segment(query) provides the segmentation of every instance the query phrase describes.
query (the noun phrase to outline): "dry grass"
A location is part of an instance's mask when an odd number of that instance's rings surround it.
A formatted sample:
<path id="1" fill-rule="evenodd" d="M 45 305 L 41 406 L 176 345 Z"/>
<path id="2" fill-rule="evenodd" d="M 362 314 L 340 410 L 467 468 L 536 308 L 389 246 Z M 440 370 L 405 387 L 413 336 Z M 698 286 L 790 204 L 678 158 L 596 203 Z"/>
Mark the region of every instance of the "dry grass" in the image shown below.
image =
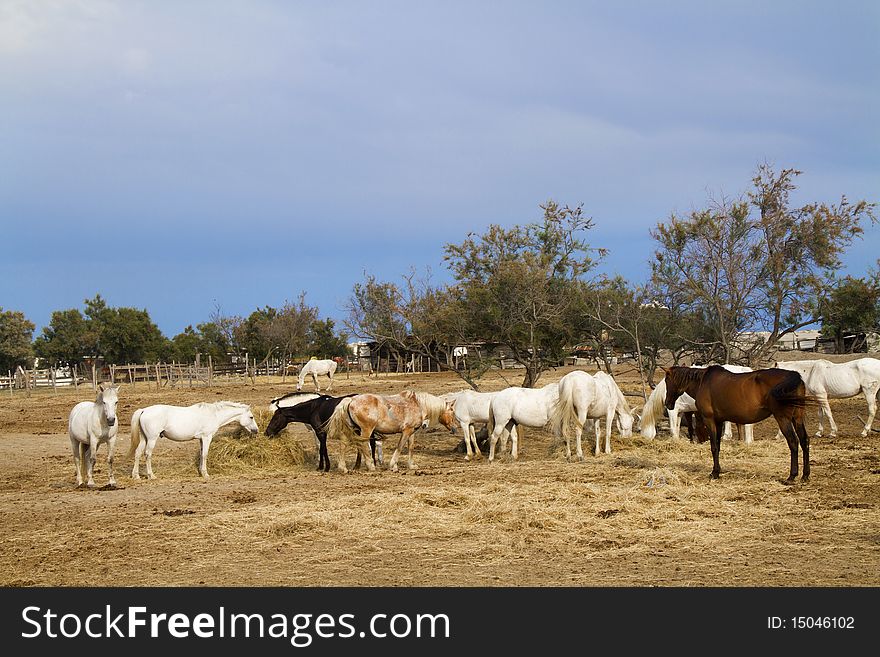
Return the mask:
<path id="1" fill-rule="evenodd" d="M 0 406 L 0 497 L 6 531 L 0 539 L 0 583 L 26 585 L 499 585 L 874 586 L 880 584 L 880 465 L 876 437 L 860 438 L 856 416 L 865 409 L 863 399 L 832 401 L 842 432 L 840 438 L 813 440 L 812 482 L 785 486 L 789 452 L 769 422 L 760 424 L 753 446 L 726 440 L 722 448 L 722 479 L 711 482 L 709 446 L 673 440 L 612 437 L 613 454 L 593 456 L 588 440 L 584 462 L 566 463 L 559 445 L 543 430 L 525 429 L 518 463 L 465 462 L 453 449 L 460 438 L 441 431 L 421 434 L 416 442 L 416 471 L 342 474 L 317 472 L 314 439 L 307 428 L 294 424 L 278 438 L 219 436 L 210 447 L 208 482 L 199 479 L 195 466 L 196 443 L 160 442 L 153 459 L 157 480 L 132 482 L 125 473 L 131 462 L 120 455 L 119 490 L 76 491 L 64 426 L 74 395 L 43 393 Z M 278 383 L 175 391 L 123 390 L 121 412 L 124 421 L 136 407 L 159 402 L 187 403 L 221 397 L 251 403 L 261 429 L 268 422 L 267 401 L 286 389 Z M 337 378 L 337 392 L 396 392 L 408 386 L 436 393 L 463 387 L 452 375 Z M 103 451 L 99 456 L 98 485 L 107 481 Z M 69 560 L 71 545 L 90 560 Z M 499 389 L 506 383 L 498 376 L 486 388 Z M 638 388 L 633 379 L 623 379 L 626 391 Z M 548 374 L 548 381 L 561 376 L 564 370 Z M 335 444 L 329 448 L 335 466 Z"/>

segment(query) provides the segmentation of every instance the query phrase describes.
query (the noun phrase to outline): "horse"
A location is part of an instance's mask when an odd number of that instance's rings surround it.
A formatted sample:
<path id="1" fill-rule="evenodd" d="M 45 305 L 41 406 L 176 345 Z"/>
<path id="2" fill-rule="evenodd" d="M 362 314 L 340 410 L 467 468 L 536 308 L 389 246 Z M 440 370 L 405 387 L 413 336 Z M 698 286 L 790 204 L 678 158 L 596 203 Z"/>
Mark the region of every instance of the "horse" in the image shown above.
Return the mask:
<path id="1" fill-rule="evenodd" d="M 622 436 L 631 436 L 634 418 L 631 410 L 623 394 L 612 377 L 604 372 L 598 372 L 594 375 L 576 369 L 562 377 L 558 384 L 558 398 L 551 411 L 551 420 L 555 434 L 565 436 L 566 459 L 571 461 L 570 428 L 574 427 L 576 439 L 576 452 L 579 460 L 584 460 L 581 439 L 584 426 L 588 419 L 593 419 L 596 438 L 594 454 L 600 454 L 600 419 L 606 419 L 605 453 L 611 453 L 610 437 L 613 423 L 616 416 Z"/>
<path id="2" fill-rule="evenodd" d="M 333 376 L 338 366 L 337 360 L 327 359 L 321 360 L 315 359 L 307 362 L 300 370 L 296 390 L 300 392 L 304 384 L 306 375 L 311 375 L 318 392 L 320 392 L 320 388 L 317 377 L 320 375 L 327 375 L 330 381 L 326 390 L 329 391 L 332 386 Z"/>
<path id="3" fill-rule="evenodd" d="M 640 421 L 640 432 L 643 437 L 653 439 L 656 435 L 656 421 L 662 414 L 665 407 L 666 385 L 664 378 L 657 385 L 650 395 L 643 409 Z M 680 436 L 680 425 L 683 417 L 686 421 L 690 440 L 693 440 L 693 428 L 692 417 L 684 414 L 696 412 L 696 407 L 693 398 L 685 393 L 680 396 L 672 410 L 668 411 L 670 430 L 671 436 L 677 440 Z M 737 425 L 738 436 L 743 438 L 745 444 L 751 444 L 753 440 L 753 425 Z M 738 373 L 751 372 L 751 368 L 743 366 L 725 364 L 720 366 L 731 372 Z M 731 423 L 725 421 L 724 426 L 723 438 L 727 439 L 732 437 Z M 703 369 L 707 366 L 691 366 L 695 368 Z"/>
<path id="4" fill-rule="evenodd" d="M 81 486 L 83 482 L 82 469 L 84 458 L 87 475 L 87 487 L 94 487 L 93 471 L 97 458 L 97 450 L 100 444 L 108 443 L 108 463 L 109 485 L 114 486 L 116 483 L 113 472 L 113 463 L 118 429 L 117 414 L 118 392 L 119 386 L 113 385 L 106 387 L 100 384 L 98 393 L 94 402 L 84 401 L 75 405 L 69 414 L 68 430 L 76 473 L 76 485 Z"/>
<path id="5" fill-rule="evenodd" d="M 807 481 L 810 473 L 809 456 L 809 439 L 804 424 L 804 408 L 811 400 L 807 398 L 805 384 L 798 372 L 775 368 L 737 374 L 714 364 L 706 369 L 672 367 L 665 370 L 667 390 L 665 405 L 667 409 L 673 409 L 678 397 L 685 392 L 694 398 L 698 414 L 696 425 L 701 437 L 708 433 L 713 459 L 712 479 L 720 477 L 721 422 L 729 421 L 739 424 L 751 424 L 773 416 L 788 443 L 791 457 L 790 473 L 786 483 L 792 483 L 798 474 L 798 441 L 803 451 L 803 481 Z"/>
<path id="6" fill-rule="evenodd" d="M 199 439 L 201 448 L 198 469 L 199 474 L 205 479 L 209 478 L 206 465 L 208 450 L 214 435 L 221 427 L 236 421 L 253 435 L 259 432 L 251 409 L 247 404 L 229 401 L 201 402 L 186 407 L 159 404 L 136 410 L 131 419 L 131 440 L 129 456 L 134 455 L 132 479 L 140 479 L 139 466 L 141 455 L 146 451 L 146 472 L 149 479 L 155 478 L 151 465 L 152 452 L 160 436 L 179 442 Z"/>
<path id="7" fill-rule="evenodd" d="M 311 393 L 291 393 L 271 401 L 269 407 L 274 413 L 264 433 L 268 437 L 276 436 L 291 422 L 299 422 L 308 425 L 314 433 L 319 454 L 318 471 L 322 470 L 326 472 L 330 470 L 330 461 L 326 444 L 327 438 L 326 425 L 337 406 L 342 400 L 354 396 L 354 393 L 343 397 L 334 397 L 326 395 Z"/>
<path id="8" fill-rule="evenodd" d="M 390 471 L 398 471 L 397 461 L 404 442 L 408 441 L 408 466 L 411 470 L 416 467 L 413 461 L 414 433 L 418 428 L 428 428 L 439 423 L 454 433 L 454 410 L 455 403 L 427 393 L 406 390 L 397 395 L 384 396 L 371 394 L 360 394 L 343 400 L 336 408 L 327 425 L 328 435 L 340 438 L 340 454 L 338 465 L 339 471 L 346 472 L 346 448 L 349 442 L 356 442 L 359 453 L 363 455 L 369 471 L 375 470 L 375 466 L 366 451 L 366 442 L 375 436 L 380 441 L 388 434 L 400 433 L 401 437 L 389 463 Z"/>
<path id="9" fill-rule="evenodd" d="M 877 396 L 880 389 L 880 359 L 866 357 L 843 363 L 835 363 L 822 359 L 800 361 L 776 362 L 775 367 L 800 372 L 806 386 L 807 393 L 815 397 L 819 405 L 818 414 L 819 427 L 816 436 L 820 437 L 823 433 L 823 415 L 828 417 L 832 438 L 837 436 L 838 428 L 833 418 L 828 400 L 853 397 L 862 392 L 868 405 L 868 417 L 860 436 L 865 437 L 871 431 L 877 408 Z"/>
<path id="10" fill-rule="evenodd" d="M 558 398 L 559 390 L 558 383 L 552 383 L 537 389 L 517 387 L 510 387 L 496 393 L 490 403 L 489 421 L 490 443 L 488 461 L 493 463 L 495 456 L 495 447 L 500 438 L 504 449 L 508 435 L 511 440 L 511 456 L 513 460 L 518 460 L 518 438 L 515 429 L 518 424 L 539 428 L 543 427 L 550 421 L 551 411 Z"/>
<path id="11" fill-rule="evenodd" d="M 465 461 L 474 458 L 482 458 L 482 453 L 478 445 L 474 423 L 488 423 L 489 417 L 491 400 L 496 396 L 497 392 L 477 392 L 471 389 L 467 389 L 456 393 L 448 393 L 442 397 L 448 400 L 455 399 L 454 410 L 455 416 L 463 431 L 466 451 Z M 512 427 L 511 436 L 516 432 L 516 428 Z"/>

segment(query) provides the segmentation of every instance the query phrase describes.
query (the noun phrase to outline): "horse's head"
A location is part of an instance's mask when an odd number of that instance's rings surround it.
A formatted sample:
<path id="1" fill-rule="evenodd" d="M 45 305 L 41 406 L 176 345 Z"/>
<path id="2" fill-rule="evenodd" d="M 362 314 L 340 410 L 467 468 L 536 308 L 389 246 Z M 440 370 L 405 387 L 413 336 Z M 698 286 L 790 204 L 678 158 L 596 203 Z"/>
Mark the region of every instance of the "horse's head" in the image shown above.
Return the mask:
<path id="1" fill-rule="evenodd" d="M 621 437 L 631 437 L 634 423 L 634 414 L 622 410 L 617 416 L 618 427 Z"/>
<path id="2" fill-rule="evenodd" d="M 666 397 L 665 400 L 665 406 L 667 410 L 673 410 L 676 402 L 681 395 L 685 392 L 681 375 L 681 371 L 687 369 L 678 367 L 665 368 Z"/>
<path id="3" fill-rule="evenodd" d="M 288 425 L 289 421 L 282 409 L 277 409 L 273 415 L 264 433 L 268 437 L 272 437 L 278 434 Z"/>
<path id="4" fill-rule="evenodd" d="M 117 419 L 118 385 L 113 385 L 106 387 L 99 384 L 99 393 L 95 402 L 100 408 L 109 426 L 115 426 Z"/>
<path id="5" fill-rule="evenodd" d="M 452 399 L 453 400 L 447 400 L 445 409 L 441 412 L 438 418 L 441 424 L 450 430 L 451 433 L 455 434 L 455 429 L 456 417 L 454 411 L 456 400 Z"/>
<path id="6" fill-rule="evenodd" d="M 238 423 L 252 434 L 257 434 L 259 430 L 252 412 L 249 405 L 238 418 Z"/>

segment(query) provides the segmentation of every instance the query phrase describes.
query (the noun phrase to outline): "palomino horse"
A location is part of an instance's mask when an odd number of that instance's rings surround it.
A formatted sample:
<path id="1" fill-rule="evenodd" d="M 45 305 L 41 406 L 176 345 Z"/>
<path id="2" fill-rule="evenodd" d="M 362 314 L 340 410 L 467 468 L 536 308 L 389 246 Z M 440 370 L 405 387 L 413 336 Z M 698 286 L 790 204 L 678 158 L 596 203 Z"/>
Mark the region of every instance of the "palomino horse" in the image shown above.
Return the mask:
<path id="1" fill-rule="evenodd" d="M 595 428 L 596 438 L 594 454 L 600 454 L 600 420 L 606 419 L 605 438 L 605 453 L 611 453 L 610 439 L 613 421 L 616 415 L 623 437 L 632 435 L 633 415 L 623 394 L 612 377 L 604 372 L 598 372 L 594 375 L 576 369 L 565 376 L 559 382 L 558 399 L 552 410 L 551 417 L 555 434 L 565 436 L 566 458 L 571 460 L 570 435 L 573 426 L 576 438 L 576 452 L 579 460 L 584 460 L 581 439 L 585 423 L 589 418 L 596 421 Z"/>
<path id="2" fill-rule="evenodd" d="M 644 406 L 640 420 L 640 432 L 643 437 L 653 439 L 656 435 L 656 422 L 665 409 L 666 386 L 665 379 L 660 381 L 652 392 Z M 680 435 L 680 424 L 683 418 L 689 430 L 689 437 L 692 438 L 692 416 L 685 415 L 696 411 L 695 403 L 692 397 L 685 393 L 680 396 L 675 405 L 674 409 L 668 411 L 670 431 L 673 438 L 678 439 Z M 753 440 L 753 425 L 737 426 L 737 433 L 743 437 L 745 444 L 751 444 Z M 752 371 L 749 367 L 725 364 L 721 366 L 731 372 L 742 373 Z M 723 438 L 730 438 L 732 434 L 731 423 L 725 421 Z M 703 369 L 705 366 L 693 366 Z"/>
<path id="3" fill-rule="evenodd" d="M 118 386 L 113 385 L 108 387 L 100 386 L 95 402 L 86 401 L 78 403 L 70 412 L 68 427 L 70 440 L 76 472 L 76 482 L 79 487 L 83 483 L 82 470 L 84 459 L 87 475 L 87 486 L 94 487 L 93 472 L 97 457 L 98 446 L 106 442 L 108 446 L 108 465 L 109 483 L 112 487 L 116 483 L 113 473 L 113 464 L 118 428 L 116 413 L 118 398 Z"/>
<path id="4" fill-rule="evenodd" d="M 465 460 L 471 460 L 471 458 L 482 458 L 482 453 L 478 445 L 474 423 L 488 423 L 491 402 L 498 392 L 477 392 L 471 389 L 467 389 L 456 393 L 449 393 L 441 397 L 448 400 L 455 399 L 454 410 L 455 416 L 463 431 L 466 450 Z M 516 433 L 516 427 L 511 427 L 511 437 Z"/>
<path id="5" fill-rule="evenodd" d="M 199 473 L 205 480 L 209 477 L 206 465 L 208 450 L 214 435 L 220 427 L 235 422 L 253 434 L 259 433 L 252 411 L 247 404 L 228 401 L 218 401 L 210 403 L 202 402 L 185 407 L 158 404 L 140 409 L 133 414 L 131 422 L 131 440 L 129 456 L 135 455 L 132 473 L 132 479 L 140 479 L 139 468 L 140 457 L 146 450 L 146 474 L 149 479 L 155 478 L 151 465 L 151 455 L 160 436 L 179 442 L 199 439 L 200 445 Z"/>
<path id="6" fill-rule="evenodd" d="M 738 374 L 732 373 L 719 366 L 714 365 L 704 369 L 673 367 L 665 370 L 667 383 L 666 408 L 672 409 L 680 395 L 686 392 L 694 398 L 698 414 L 696 425 L 701 438 L 708 431 L 713 459 L 712 479 L 720 477 L 719 457 L 723 422 L 728 421 L 740 424 L 751 424 L 773 416 L 788 443 L 791 457 L 790 472 L 787 483 L 793 482 L 798 473 L 798 441 L 803 451 L 803 482 L 809 478 L 809 439 L 804 424 L 804 408 L 808 402 L 803 381 L 797 372 L 773 368 Z"/>
<path id="7" fill-rule="evenodd" d="M 269 409 L 275 411 L 265 431 L 265 436 L 272 437 L 278 434 L 291 422 L 299 422 L 308 425 L 315 435 L 319 454 L 318 470 L 330 471 L 330 461 L 326 445 L 327 439 L 326 425 L 337 406 L 342 400 L 354 396 L 353 394 L 342 397 L 334 397 L 326 395 L 311 393 L 292 393 L 271 401 Z"/>
<path id="8" fill-rule="evenodd" d="M 816 436 L 821 436 L 823 432 L 823 415 L 828 418 L 832 438 L 837 435 L 838 428 L 833 418 L 828 400 L 853 397 L 861 392 L 865 397 L 868 408 L 868 416 L 861 434 L 864 438 L 871 431 L 877 408 L 877 396 L 880 389 L 880 359 L 866 357 L 843 363 L 833 363 L 824 359 L 800 361 L 777 362 L 775 367 L 796 371 L 801 374 L 808 394 L 815 396 L 819 406 L 818 414 L 819 424 Z"/>
<path id="9" fill-rule="evenodd" d="M 518 458 L 518 440 L 515 428 L 518 424 L 536 428 L 544 427 L 550 420 L 551 412 L 558 397 L 558 383 L 552 383 L 538 389 L 510 387 L 497 393 L 491 400 L 488 427 L 490 434 L 490 446 L 488 459 L 490 463 L 494 461 L 496 444 L 500 437 L 503 451 L 508 435 L 511 440 L 511 456 L 514 461 Z"/>
<path id="10" fill-rule="evenodd" d="M 404 443 L 408 441 L 408 468 L 416 468 L 413 460 L 414 432 L 420 428 L 426 428 L 440 423 L 454 433 L 454 401 L 447 401 L 431 394 L 406 390 L 397 395 L 385 396 L 370 394 L 361 394 L 343 400 L 336 408 L 327 425 L 328 434 L 340 438 L 340 453 L 338 468 L 346 473 L 346 449 L 349 442 L 355 442 L 359 453 L 366 462 L 368 470 L 372 471 L 376 468 L 366 449 L 367 442 L 375 436 L 380 441 L 388 434 L 400 433 L 401 437 L 388 465 L 391 471 L 398 471 L 397 461 Z"/>
<path id="11" fill-rule="evenodd" d="M 320 360 L 315 359 L 307 362 L 302 368 L 299 373 L 296 390 L 301 391 L 307 375 L 311 375 L 318 392 L 320 392 L 320 387 L 318 381 L 318 375 L 327 375 L 330 381 L 326 390 L 329 391 L 332 386 L 333 375 L 336 371 L 338 365 L 336 361 L 331 359 Z"/>

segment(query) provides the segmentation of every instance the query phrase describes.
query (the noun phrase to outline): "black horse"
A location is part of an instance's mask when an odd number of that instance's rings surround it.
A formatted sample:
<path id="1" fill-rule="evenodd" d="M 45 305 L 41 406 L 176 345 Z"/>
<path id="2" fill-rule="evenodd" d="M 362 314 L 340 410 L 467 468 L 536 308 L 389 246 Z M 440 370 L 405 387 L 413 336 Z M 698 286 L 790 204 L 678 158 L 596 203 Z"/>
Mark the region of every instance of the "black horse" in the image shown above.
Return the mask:
<path id="1" fill-rule="evenodd" d="M 354 394 L 347 395 L 342 397 L 334 397 L 322 394 L 310 393 L 292 393 L 271 401 L 270 406 L 276 409 L 265 431 L 265 436 L 272 437 L 278 434 L 291 422 L 298 422 L 310 425 L 319 443 L 319 459 L 318 470 L 330 471 L 330 461 L 326 446 L 327 436 L 325 426 L 339 403 L 345 398 L 354 396 Z M 375 440 L 371 440 L 371 447 L 375 455 Z"/>

